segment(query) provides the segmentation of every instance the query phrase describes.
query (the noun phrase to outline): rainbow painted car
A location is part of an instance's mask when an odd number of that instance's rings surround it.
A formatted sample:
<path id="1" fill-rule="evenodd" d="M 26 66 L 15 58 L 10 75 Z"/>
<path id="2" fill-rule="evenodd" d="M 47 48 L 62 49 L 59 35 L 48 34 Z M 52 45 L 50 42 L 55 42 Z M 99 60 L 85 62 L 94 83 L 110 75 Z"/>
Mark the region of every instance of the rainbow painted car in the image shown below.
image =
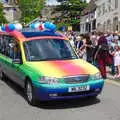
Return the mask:
<path id="1" fill-rule="evenodd" d="M 48 32 L 23 32 L 13 31 L 11 32 L 0 32 L 0 74 L 2 79 L 5 79 L 6 75 L 8 77 L 15 82 L 25 89 L 25 92 L 27 100 L 29 104 L 34 105 L 36 100 L 40 100 L 45 101 L 51 100 L 70 99 L 90 96 L 92 97 L 96 97 L 97 95 L 101 93 L 104 83 L 104 82 L 98 69 L 92 65 L 81 59 L 80 60 L 71 46 L 68 39 L 64 36 L 58 33 Z"/>

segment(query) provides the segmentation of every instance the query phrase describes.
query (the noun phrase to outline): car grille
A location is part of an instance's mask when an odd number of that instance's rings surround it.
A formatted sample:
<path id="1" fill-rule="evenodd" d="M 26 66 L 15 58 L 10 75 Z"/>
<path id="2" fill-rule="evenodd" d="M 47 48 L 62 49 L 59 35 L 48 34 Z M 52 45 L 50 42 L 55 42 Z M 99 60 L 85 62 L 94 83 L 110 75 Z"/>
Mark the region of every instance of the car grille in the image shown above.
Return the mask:
<path id="1" fill-rule="evenodd" d="M 95 92 L 94 90 L 90 90 L 90 91 L 76 92 L 70 93 L 58 93 L 58 96 L 73 96 L 86 95 L 95 93 L 99 93 L 101 91 Z"/>
<path id="2" fill-rule="evenodd" d="M 64 82 L 67 84 L 72 84 L 83 83 L 88 82 L 89 76 L 90 75 L 79 75 L 81 76 L 68 77 L 64 78 Z"/>

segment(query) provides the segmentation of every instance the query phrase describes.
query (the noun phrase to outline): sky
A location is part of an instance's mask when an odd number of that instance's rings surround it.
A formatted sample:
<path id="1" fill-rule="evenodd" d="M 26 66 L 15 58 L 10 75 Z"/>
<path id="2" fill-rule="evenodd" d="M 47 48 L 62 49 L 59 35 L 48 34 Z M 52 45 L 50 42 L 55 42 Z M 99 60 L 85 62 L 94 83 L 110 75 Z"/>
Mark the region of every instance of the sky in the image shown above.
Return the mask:
<path id="1" fill-rule="evenodd" d="M 47 0 L 47 4 L 51 5 L 55 5 L 59 3 L 55 0 Z M 88 3 L 90 0 L 87 0 Z"/>
<path id="2" fill-rule="evenodd" d="M 55 5 L 59 3 L 55 0 L 47 0 L 47 4 L 51 5 Z M 3 1 L 7 1 L 5 0 L 0 0 L 0 2 Z M 91 0 L 86 0 L 89 1 Z"/>
<path id="3" fill-rule="evenodd" d="M 0 0 L 0 2 L 8 2 L 8 0 Z"/>
<path id="4" fill-rule="evenodd" d="M 51 5 L 55 5 L 59 3 L 55 0 L 47 0 L 47 4 Z M 8 0 L 0 0 L 0 2 L 3 2 Z"/>
<path id="5" fill-rule="evenodd" d="M 47 4 L 51 5 L 55 5 L 59 3 L 55 0 L 47 0 Z"/>

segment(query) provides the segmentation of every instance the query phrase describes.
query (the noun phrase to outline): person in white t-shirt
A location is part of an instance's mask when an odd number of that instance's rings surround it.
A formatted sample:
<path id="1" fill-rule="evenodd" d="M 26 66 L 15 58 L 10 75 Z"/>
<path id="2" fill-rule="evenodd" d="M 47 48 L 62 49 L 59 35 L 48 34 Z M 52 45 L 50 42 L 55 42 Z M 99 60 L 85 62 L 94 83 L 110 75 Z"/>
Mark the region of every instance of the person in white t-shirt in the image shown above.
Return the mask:
<path id="1" fill-rule="evenodd" d="M 114 48 L 114 52 L 113 50 L 112 54 L 114 58 L 114 66 L 117 67 L 118 72 L 115 74 L 115 77 L 120 77 L 120 47 L 116 44 Z"/>

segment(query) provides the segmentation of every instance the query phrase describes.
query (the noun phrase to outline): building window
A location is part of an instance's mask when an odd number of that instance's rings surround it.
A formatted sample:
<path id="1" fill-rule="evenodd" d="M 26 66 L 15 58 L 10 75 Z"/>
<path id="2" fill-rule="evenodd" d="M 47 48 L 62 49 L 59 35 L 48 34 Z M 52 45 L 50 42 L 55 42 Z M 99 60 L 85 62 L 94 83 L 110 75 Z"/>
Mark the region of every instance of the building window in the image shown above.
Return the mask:
<path id="1" fill-rule="evenodd" d="M 97 12 L 99 17 L 101 14 L 101 7 L 98 7 L 98 11 Z"/>
<path id="2" fill-rule="evenodd" d="M 101 31 L 101 24 L 99 22 L 97 25 L 97 31 Z"/>
<path id="3" fill-rule="evenodd" d="M 91 25 L 88 21 L 86 24 L 86 32 L 91 32 Z"/>
<path id="4" fill-rule="evenodd" d="M 108 20 L 107 23 L 107 32 L 110 32 L 111 30 L 111 20 Z"/>
<path id="5" fill-rule="evenodd" d="M 106 32 L 106 26 L 107 28 L 106 22 L 104 22 L 103 27 L 103 31 Z"/>
<path id="6" fill-rule="evenodd" d="M 103 3 L 103 16 L 105 13 L 105 3 Z"/>
<path id="7" fill-rule="evenodd" d="M 115 0 L 115 7 L 117 10 L 118 6 L 118 0 Z"/>
<path id="8" fill-rule="evenodd" d="M 118 17 L 114 17 L 113 20 L 113 29 L 115 31 L 113 32 L 118 31 Z"/>
<path id="9" fill-rule="evenodd" d="M 108 0 L 108 8 L 110 12 L 111 10 L 111 0 Z"/>
<path id="10" fill-rule="evenodd" d="M 96 28 L 96 20 L 97 19 L 93 20 L 92 25 L 92 30 L 95 30 Z"/>
<path id="11" fill-rule="evenodd" d="M 111 0 L 108 0 L 108 3 L 111 4 Z"/>

